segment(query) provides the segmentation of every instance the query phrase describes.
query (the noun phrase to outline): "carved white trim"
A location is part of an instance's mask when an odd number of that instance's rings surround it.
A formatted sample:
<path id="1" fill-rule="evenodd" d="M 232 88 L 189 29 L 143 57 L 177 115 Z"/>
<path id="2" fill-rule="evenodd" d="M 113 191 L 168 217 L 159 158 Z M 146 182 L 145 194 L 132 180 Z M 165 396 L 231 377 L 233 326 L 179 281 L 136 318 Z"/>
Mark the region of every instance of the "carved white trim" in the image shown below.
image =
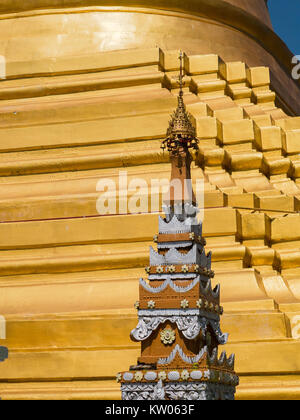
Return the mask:
<path id="1" fill-rule="evenodd" d="M 187 254 L 183 254 L 179 252 L 176 248 L 172 248 L 166 253 L 165 258 L 167 264 L 196 264 L 198 259 L 198 253 L 199 255 L 198 249 L 198 245 L 194 244 L 192 248 Z"/>
<path id="2" fill-rule="evenodd" d="M 186 309 L 158 309 L 152 310 L 146 309 L 142 309 L 138 311 L 139 319 L 145 317 L 171 317 L 175 316 L 182 317 L 194 317 L 207 318 L 208 321 L 212 321 L 220 323 L 220 316 L 214 312 L 210 312 L 200 309 L 194 309 L 188 308 Z"/>
<path id="3" fill-rule="evenodd" d="M 200 212 L 199 208 L 191 203 L 188 203 L 188 202 L 184 204 L 184 210 L 187 216 L 187 217 L 191 218 L 195 218 L 198 213 Z M 190 188 L 192 188 L 191 184 L 190 183 Z"/>
<path id="4" fill-rule="evenodd" d="M 220 322 L 218 321 L 213 320 L 209 320 L 211 326 L 218 340 L 219 344 L 223 345 L 227 343 L 228 342 L 229 334 L 227 333 L 222 333 L 220 326 Z"/>
<path id="5" fill-rule="evenodd" d="M 200 400 L 204 401 L 215 400 L 234 400 L 235 392 L 236 390 L 234 386 L 221 384 L 215 384 L 207 382 L 173 382 L 163 383 L 161 380 L 157 383 L 144 383 L 124 384 L 121 386 L 122 396 L 122 400 L 165 400 L 167 396 L 171 400 Z"/>
<path id="6" fill-rule="evenodd" d="M 224 350 L 221 354 L 220 359 L 219 357 L 218 363 L 220 366 L 224 365 L 227 361 L 227 356 L 225 351 Z"/>
<path id="7" fill-rule="evenodd" d="M 198 276 L 191 284 L 185 287 L 181 287 L 176 285 L 170 278 L 170 277 L 166 280 L 158 287 L 152 288 L 145 280 L 141 279 L 140 280 L 140 284 L 144 289 L 150 293 L 159 293 L 163 291 L 169 286 L 176 292 L 181 293 L 185 293 L 192 290 L 193 289 L 199 284 L 200 280 L 200 276 Z"/>
<path id="8" fill-rule="evenodd" d="M 148 371 L 144 376 L 145 380 L 150 381 L 152 382 L 156 380 L 157 376 L 157 373 L 153 371 Z"/>
<path id="9" fill-rule="evenodd" d="M 195 370 L 191 372 L 190 375 L 192 379 L 197 380 L 198 380 L 198 381 L 202 379 L 203 375 L 202 371 L 196 370 Z"/>
<path id="10" fill-rule="evenodd" d="M 211 268 L 209 267 L 208 266 L 208 259 L 206 255 L 205 250 L 203 249 L 201 254 L 200 255 L 199 261 L 199 265 L 201 265 L 201 267 Z"/>
<path id="11" fill-rule="evenodd" d="M 177 325 L 178 329 L 182 332 L 185 337 L 190 340 L 195 339 L 199 334 L 201 330 L 205 337 L 208 325 L 212 326 L 219 344 L 226 344 L 228 339 L 228 334 L 222 334 L 219 323 L 219 320 L 212 319 L 214 315 L 210 314 L 206 316 L 200 316 L 200 310 L 186 309 L 183 310 L 151 310 L 153 311 L 141 310 L 138 312 L 139 316 L 139 321 L 137 327 L 131 331 L 131 337 L 136 341 L 143 341 L 150 337 L 151 334 L 157 329 L 159 325 L 168 321 Z"/>
<path id="12" fill-rule="evenodd" d="M 215 288 L 211 290 L 211 293 L 214 298 L 217 299 L 220 297 L 220 284 L 217 284 Z M 211 285 L 211 280 L 209 280 L 210 282 Z"/>
<path id="13" fill-rule="evenodd" d="M 173 216 L 169 222 L 165 221 L 162 217 L 159 217 L 159 233 L 186 233 L 191 232 L 191 224 L 186 223 L 186 221 L 181 222 L 176 215 L 173 215 Z"/>
<path id="14" fill-rule="evenodd" d="M 235 360 L 235 354 L 231 354 L 229 358 L 227 359 L 227 363 L 226 361 L 228 367 L 232 369 L 234 368 Z"/>
<path id="15" fill-rule="evenodd" d="M 155 251 L 152 246 L 150 249 L 150 266 L 166 265 L 171 264 L 179 264 L 177 265 L 186 264 L 197 264 L 203 267 L 207 267 L 207 259 L 204 251 L 200 255 L 199 248 L 199 244 L 194 244 L 191 250 L 187 254 L 183 254 L 179 252 L 176 248 L 170 248 L 168 252 L 164 256 Z"/>
<path id="16" fill-rule="evenodd" d="M 201 293 L 207 297 L 209 297 L 211 296 L 216 299 L 219 299 L 220 295 L 220 285 L 217 285 L 213 290 L 212 287 L 211 279 L 207 279 L 209 280 L 206 280 L 206 284 L 204 287 L 203 284 L 204 280 L 203 279 L 201 283 L 200 281 L 200 289 Z"/>
<path id="17" fill-rule="evenodd" d="M 162 380 L 159 380 L 157 384 L 154 388 L 153 396 L 153 400 L 165 400 L 165 391 L 164 386 Z"/>
<path id="18" fill-rule="evenodd" d="M 210 269 L 211 269 L 212 257 L 212 253 L 210 250 L 207 255 L 207 268 Z"/>
<path id="19" fill-rule="evenodd" d="M 173 350 L 167 358 L 160 358 L 157 363 L 159 365 L 167 365 L 171 363 L 173 361 L 177 354 L 179 354 L 179 355 L 184 362 L 191 364 L 198 363 L 200 360 L 208 350 L 206 346 L 202 349 L 198 355 L 194 357 L 188 357 L 183 351 L 181 347 L 177 344 Z"/>
<path id="20" fill-rule="evenodd" d="M 169 246 L 170 249 L 168 251 L 164 256 L 160 254 L 151 247 L 150 248 L 150 265 L 152 266 L 174 264 L 179 264 L 177 265 L 186 264 L 197 264 L 204 268 L 211 269 L 211 253 L 206 254 L 204 248 L 200 245 L 195 243 L 192 248 L 187 254 L 183 254 L 174 247 L 173 246 Z"/>
<path id="21" fill-rule="evenodd" d="M 235 390 L 234 386 L 229 386 L 225 385 L 208 383 L 178 382 L 170 382 L 165 384 L 165 393 L 167 397 L 171 400 L 203 400 L 201 401 L 210 400 L 234 400 Z"/>
<path id="22" fill-rule="evenodd" d="M 129 381 L 133 380 L 134 376 L 133 373 L 129 372 L 125 372 L 127 373 L 124 373 L 123 377 L 124 381 Z"/>
<path id="23" fill-rule="evenodd" d="M 196 218 L 197 214 L 200 212 L 199 208 L 190 202 L 186 202 L 184 205 L 184 209 L 182 209 L 182 205 L 180 204 L 175 205 L 174 207 L 170 205 L 164 204 L 163 203 L 162 208 L 166 216 L 166 220 L 169 224 L 175 213 L 179 219 L 180 220 L 191 219 L 195 220 L 193 224 L 198 223 L 199 223 Z"/>
<path id="24" fill-rule="evenodd" d="M 233 355 L 232 353 L 227 359 L 227 355 L 225 351 L 223 352 L 222 352 L 220 357 L 218 361 L 217 359 L 217 364 L 218 362 L 219 366 L 223 366 L 228 368 L 232 370 L 234 369 L 235 357 L 234 353 Z"/>
<path id="25" fill-rule="evenodd" d="M 136 383 L 132 384 L 123 384 L 121 387 L 122 396 L 122 400 L 159 400 L 158 396 L 157 383 L 148 384 L 146 383 Z"/>
<path id="26" fill-rule="evenodd" d="M 208 358 L 211 365 L 216 365 L 218 362 L 218 349 L 216 348 L 214 348 L 210 356 L 208 353 Z"/>
<path id="27" fill-rule="evenodd" d="M 198 273 L 175 273 L 173 274 L 150 274 L 148 278 L 150 279 L 148 280 L 162 280 L 170 278 L 170 279 L 175 280 L 188 280 L 196 278 L 194 277 L 198 277 Z"/>
<path id="28" fill-rule="evenodd" d="M 170 316 L 150 317 L 144 317 L 140 318 L 139 322 L 136 328 L 131 332 L 131 336 L 137 341 L 143 341 L 150 337 L 153 331 L 155 331 L 160 324 L 162 324 L 168 320 L 172 323 L 176 323 L 178 328 L 183 334 L 186 338 L 191 340 L 195 338 L 199 335 L 201 329 L 206 329 L 205 323 L 201 322 L 198 316 L 187 316 L 174 315 Z"/>
<path id="29" fill-rule="evenodd" d="M 153 266 L 173 264 L 181 265 L 182 264 L 197 264 L 200 266 L 209 270 L 211 269 L 211 253 L 206 254 L 204 249 L 198 244 L 194 244 L 191 250 L 187 254 L 183 254 L 177 250 L 178 244 L 175 247 L 175 243 L 171 245 L 161 246 L 159 244 L 158 249 L 161 247 L 169 248 L 168 252 L 164 255 L 159 254 L 158 252 L 154 250 L 152 246 L 150 248 L 150 265 Z M 183 246 L 185 244 L 181 243 L 179 244 Z"/>

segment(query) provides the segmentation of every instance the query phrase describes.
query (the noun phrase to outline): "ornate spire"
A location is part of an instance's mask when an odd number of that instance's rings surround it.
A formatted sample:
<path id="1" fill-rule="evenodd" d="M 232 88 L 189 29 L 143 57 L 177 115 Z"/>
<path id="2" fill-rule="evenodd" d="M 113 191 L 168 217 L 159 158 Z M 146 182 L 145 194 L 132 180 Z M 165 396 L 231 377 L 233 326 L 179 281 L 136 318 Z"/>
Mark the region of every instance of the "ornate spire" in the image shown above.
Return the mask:
<path id="1" fill-rule="evenodd" d="M 180 90 L 178 98 L 178 106 L 175 112 L 174 112 L 168 128 L 166 138 L 163 142 L 162 147 L 163 149 L 167 148 L 169 152 L 177 153 L 181 147 L 188 149 L 190 148 L 197 149 L 198 147 L 198 141 L 196 137 L 196 130 L 191 120 L 191 116 L 186 110 L 183 98 L 184 95 L 183 90 L 184 83 L 183 78 L 184 78 L 183 59 L 183 54 L 184 53 L 180 52 L 180 73 L 179 80 Z"/>

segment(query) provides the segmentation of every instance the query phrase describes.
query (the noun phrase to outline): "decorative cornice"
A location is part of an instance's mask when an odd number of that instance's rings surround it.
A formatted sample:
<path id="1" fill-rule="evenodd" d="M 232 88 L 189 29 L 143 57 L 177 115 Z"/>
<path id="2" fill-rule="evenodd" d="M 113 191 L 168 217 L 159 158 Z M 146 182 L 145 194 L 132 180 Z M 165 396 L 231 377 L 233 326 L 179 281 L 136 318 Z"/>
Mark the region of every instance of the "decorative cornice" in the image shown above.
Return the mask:
<path id="1" fill-rule="evenodd" d="M 219 299 L 220 295 L 220 285 L 217 285 L 213 290 L 211 280 L 208 280 L 205 287 L 200 280 L 200 276 L 197 276 L 188 286 L 182 287 L 175 284 L 170 275 L 159 287 L 151 287 L 144 279 L 140 278 L 140 284 L 147 292 L 157 294 L 162 292 L 169 286 L 173 290 L 178 293 L 185 293 L 190 291 L 194 289 L 198 285 L 200 286 L 200 290 L 201 294 L 207 297 L 212 297 L 215 299 Z"/>
<path id="2" fill-rule="evenodd" d="M 166 138 L 163 142 L 161 148 L 164 149 L 168 148 L 168 151 L 174 154 L 180 154 L 180 150 L 186 153 L 188 149 L 192 148 L 198 151 L 198 142 L 196 128 L 193 123 L 192 117 L 187 111 L 184 103 L 183 96 L 184 96 L 183 89 L 184 82 L 183 81 L 184 74 L 183 69 L 183 54 L 184 53 L 180 52 L 180 71 L 179 82 L 180 90 L 178 98 L 178 105 L 176 110 L 173 114 L 168 128 Z"/>
<path id="3" fill-rule="evenodd" d="M 194 244 L 190 251 L 186 254 L 181 253 L 175 248 L 170 248 L 166 254 L 162 255 L 157 252 L 150 246 L 150 266 L 166 266 L 169 264 L 180 265 L 189 264 L 193 264 L 197 265 L 201 268 L 211 269 L 211 259 L 212 255 L 210 251 L 206 256 L 205 250 L 199 249 L 199 244 Z M 166 270 L 162 269 L 161 274 Z M 209 273 L 206 274 L 209 275 Z"/>
<path id="4" fill-rule="evenodd" d="M 131 331 L 131 337 L 136 341 L 143 341 L 149 338 L 154 331 L 158 328 L 158 326 L 168 321 L 176 324 L 178 328 L 188 340 L 192 340 L 199 336 L 201 330 L 205 337 L 209 325 L 212 329 L 219 344 L 223 345 L 227 343 L 228 339 L 228 334 L 223 334 L 220 328 L 220 321 L 218 316 L 207 312 L 193 309 L 186 309 L 160 310 L 154 309 L 152 310 L 139 310 L 139 321 L 137 327 Z"/>
<path id="5" fill-rule="evenodd" d="M 0 362 L 1 362 L 5 361 L 8 357 L 8 349 L 5 347 L 1 346 L 0 349 Z"/>
<path id="6" fill-rule="evenodd" d="M 232 375 L 225 374 L 227 377 L 227 382 L 230 384 L 203 382 L 182 382 L 174 381 L 176 382 L 163 383 L 162 381 L 151 383 L 123 383 L 121 387 L 122 395 L 122 400 L 165 400 L 166 395 L 171 400 L 185 400 L 189 401 L 194 400 L 202 401 L 211 400 L 234 400 L 235 386 L 231 385 L 231 382 L 236 382 L 235 377 L 231 377 Z M 208 377 L 210 373 L 208 370 Z"/>

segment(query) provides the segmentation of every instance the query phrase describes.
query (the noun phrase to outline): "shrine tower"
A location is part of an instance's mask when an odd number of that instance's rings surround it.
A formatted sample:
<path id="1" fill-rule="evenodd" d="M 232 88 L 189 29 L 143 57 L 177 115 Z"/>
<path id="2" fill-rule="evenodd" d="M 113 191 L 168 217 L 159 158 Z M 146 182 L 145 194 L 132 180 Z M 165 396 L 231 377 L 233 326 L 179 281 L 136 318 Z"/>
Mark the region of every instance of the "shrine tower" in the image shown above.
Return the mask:
<path id="1" fill-rule="evenodd" d="M 239 380 L 234 371 L 234 354 L 227 358 L 226 351 L 218 358 L 218 347 L 227 343 L 228 335 L 221 332 L 220 317 L 223 313 L 223 309 L 220 305 L 220 284 L 213 289 L 211 280 L 214 276 L 211 266 L 211 253 L 205 254 L 205 240 L 202 235 L 202 221 L 197 220 L 198 207 L 192 185 L 190 165 L 192 161 L 190 149 L 198 150 L 198 142 L 196 130 L 185 108 L 183 97 L 183 56 L 180 52 L 180 69 L 178 106 L 172 117 L 162 148 L 167 149 L 170 155 L 172 169 L 169 193 L 164 201 L 165 218 L 159 217 L 159 234 L 154 237 L 158 250 L 150 249 L 150 265 L 146 269 L 149 281 L 140 280 L 139 294 L 141 299 L 134 305 L 138 311 L 139 324 L 131 333 L 132 340 L 142 343 L 141 349 L 142 353 L 137 364 L 131 367 L 129 371 L 117 374 L 117 381 L 121 382 L 122 398 L 126 400 L 233 400 Z"/>

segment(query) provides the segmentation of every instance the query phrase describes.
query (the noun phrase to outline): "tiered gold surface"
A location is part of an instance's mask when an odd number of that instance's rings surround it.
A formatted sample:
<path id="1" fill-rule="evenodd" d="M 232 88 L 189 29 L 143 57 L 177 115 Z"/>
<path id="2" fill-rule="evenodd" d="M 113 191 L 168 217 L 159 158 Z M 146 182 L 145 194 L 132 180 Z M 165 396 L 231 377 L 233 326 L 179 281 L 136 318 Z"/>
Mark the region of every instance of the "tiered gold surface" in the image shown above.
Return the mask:
<path id="1" fill-rule="evenodd" d="M 127 169 L 129 180 L 134 176 L 169 178 L 168 154 L 159 150 L 170 116 L 177 103 L 178 51 L 161 51 L 153 49 L 103 53 L 93 58 L 95 68 L 83 74 L 71 61 L 61 62 L 50 78 L 31 73 L 29 78 L 1 81 L 0 236 L 0 309 L 7 319 L 7 339 L 3 344 L 10 348 L 10 357 L 0 368 L 0 394 L 2 398 L 120 398 L 119 386 L 113 379 L 116 373 L 135 363 L 139 353 L 139 345 L 130 342 L 129 333 L 138 323 L 133 305 L 138 297 L 138 280 L 148 262 L 148 248 L 159 224 L 157 214 L 144 214 L 98 217 L 96 207 L 98 180 L 109 177 L 117 179 L 120 170 Z M 248 68 L 241 62 L 222 63 L 216 55 L 186 56 L 185 100 L 188 110 L 196 120 L 200 149 L 193 165 L 193 177 L 205 179 L 205 208 L 204 233 L 213 256 L 214 283 L 221 283 L 223 310 L 222 330 L 230 333 L 230 341 L 225 350 L 236 355 L 236 368 L 241 380 L 237 398 L 300 398 L 300 267 L 300 157 L 300 118 L 289 117 L 275 105 L 276 94 L 271 89 L 268 68 Z"/>
<path id="2" fill-rule="evenodd" d="M 299 95 L 299 82 L 292 80 L 291 75 L 293 66 L 291 53 L 283 42 L 273 31 L 267 5 L 265 0 L 115 0 L 2 0 L 0 7 L 0 55 L 4 57 L 7 63 L 7 74 L 12 77 L 16 77 L 34 72 L 38 75 L 51 74 L 66 68 L 79 69 L 84 71 L 104 67 L 102 61 L 98 67 L 99 52 L 126 49 L 159 47 L 165 50 L 181 49 L 190 54 L 220 54 L 225 61 L 244 61 L 250 66 L 268 66 L 272 73 L 272 84 L 285 107 L 296 114 L 300 114 Z M 35 89 L 35 94 L 39 95 L 48 90 L 49 86 Z M 119 55 L 118 67 L 122 62 L 122 55 Z"/>

